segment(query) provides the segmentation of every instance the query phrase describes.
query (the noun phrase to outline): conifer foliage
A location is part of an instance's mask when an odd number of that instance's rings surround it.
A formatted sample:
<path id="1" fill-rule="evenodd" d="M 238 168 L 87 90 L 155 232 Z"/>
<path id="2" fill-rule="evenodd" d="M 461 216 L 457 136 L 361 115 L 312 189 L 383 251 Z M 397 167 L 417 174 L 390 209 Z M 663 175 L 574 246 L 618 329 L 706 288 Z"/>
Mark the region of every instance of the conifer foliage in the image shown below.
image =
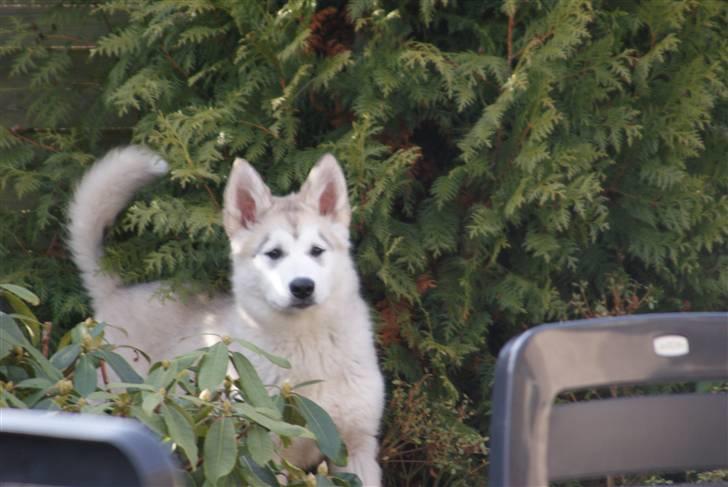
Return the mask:
<path id="1" fill-rule="evenodd" d="M 34 19 L 12 18 L 2 25 L 0 57 L 10 79 L 24 84 L 28 102 L 27 118 L 0 127 L 0 281 L 27 285 L 38 292 L 56 323 L 75 323 L 90 311 L 64 246 L 64 210 L 74 184 L 97 156 L 113 145 L 133 141 L 147 144 L 161 152 L 172 166 L 171 178 L 134 202 L 110 235 L 106 265 L 132 283 L 163 278 L 173 291 L 184 293 L 227 288 L 227 248 L 219 217 L 221 191 L 234 156 L 248 158 L 279 194 L 296 189 L 320 154 L 333 151 L 346 170 L 354 212 L 352 232 L 364 290 L 376 313 L 382 364 L 391 379 L 398 411 L 389 411 L 382 458 L 393 486 L 433 481 L 469 482 L 482 477 L 494 355 L 507 338 L 539 322 L 608 313 L 720 309 L 728 300 L 728 38 L 728 8 L 722 0 L 559 0 L 519 1 L 390 0 L 313 1 L 112 0 L 77 6 L 67 2 Z M 102 32 L 88 35 L 89 53 L 76 49 L 73 29 L 80 17 L 103 26 Z M 405 442 L 386 435 L 413 423 L 408 414 L 425 416 L 432 428 L 410 428 Z M 615 289 L 637 289 L 630 307 Z M 596 313 L 583 304 L 596 301 L 606 304 Z M 417 391 L 418 401 L 408 401 L 403 391 Z"/>

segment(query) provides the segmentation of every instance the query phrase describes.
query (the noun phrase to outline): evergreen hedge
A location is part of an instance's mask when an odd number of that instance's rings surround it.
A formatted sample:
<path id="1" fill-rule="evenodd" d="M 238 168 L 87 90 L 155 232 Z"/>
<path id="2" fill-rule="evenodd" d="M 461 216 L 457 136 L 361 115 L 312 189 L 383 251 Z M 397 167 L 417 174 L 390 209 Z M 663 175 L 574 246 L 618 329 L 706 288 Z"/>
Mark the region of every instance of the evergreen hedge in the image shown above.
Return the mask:
<path id="1" fill-rule="evenodd" d="M 63 244 L 64 211 L 72 187 L 92 161 L 112 145 L 130 141 L 145 143 L 160 151 L 172 165 L 172 177 L 136 201 L 111 233 L 105 265 L 132 283 L 162 278 L 178 293 L 227 288 L 227 247 L 219 219 L 220 193 L 234 155 L 249 159 L 279 194 L 296 189 L 320 154 L 332 151 L 345 166 L 354 210 L 353 237 L 365 293 L 376 314 L 382 366 L 390 378 L 391 401 L 383 434 L 382 460 L 392 485 L 475 481 L 483 478 L 492 369 L 498 349 L 510 336 L 543 321 L 657 310 L 716 310 L 728 303 L 728 37 L 728 6 L 720 0 L 539 0 L 428 0 L 276 1 L 240 0 L 96 1 L 92 9 L 57 8 L 32 26 L 21 19 L 5 23 L 0 54 L 12 64 L 10 75 L 26 81 L 33 100 L 27 125 L 0 128 L 0 187 L 6 192 L 0 213 L 0 281 L 30 285 L 48 305 L 47 313 L 63 325 L 89 314 L 87 301 Z M 103 20 L 109 31 L 96 40 L 87 63 L 98 73 L 92 83 L 72 82 L 79 61 L 71 48 L 58 47 L 58 35 L 73 15 Z"/>

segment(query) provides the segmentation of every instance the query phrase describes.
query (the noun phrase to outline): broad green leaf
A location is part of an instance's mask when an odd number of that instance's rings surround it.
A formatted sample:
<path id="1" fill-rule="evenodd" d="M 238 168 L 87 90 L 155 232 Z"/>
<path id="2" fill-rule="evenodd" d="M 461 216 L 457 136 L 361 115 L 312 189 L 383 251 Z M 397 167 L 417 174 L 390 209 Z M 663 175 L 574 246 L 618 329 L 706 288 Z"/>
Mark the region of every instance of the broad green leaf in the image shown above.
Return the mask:
<path id="1" fill-rule="evenodd" d="M 197 412 L 192 418 L 193 424 L 199 424 L 205 421 L 212 412 L 214 410 L 214 406 L 210 404 L 205 405 L 200 407 L 200 408 Z"/>
<path id="2" fill-rule="evenodd" d="M 119 389 L 140 390 L 152 392 L 158 391 L 155 387 L 148 384 L 139 383 L 119 382 L 113 382 L 106 385 L 105 388 L 110 390 L 113 389 Z"/>
<path id="3" fill-rule="evenodd" d="M 332 481 L 325 477 L 321 475 L 316 475 L 316 487 L 336 487 L 336 485 Z"/>
<path id="4" fill-rule="evenodd" d="M 36 389 L 28 395 L 23 397 L 23 400 L 28 407 L 33 408 L 36 403 L 46 397 L 49 387 L 44 389 Z"/>
<path id="5" fill-rule="evenodd" d="M 87 355 L 82 355 L 76 364 L 74 375 L 74 387 L 80 395 L 84 397 L 96 390 L 97 382 L 97 371 L 93 364 L 92 359 Z"/>
<path id="6" fill-rule="evenodd" d="M 279 420 L 283 418 L 279 410 L 274 408 L 264 407 L 255 407 L 255 410 L 260 413 L 273 419 Z"/>
<path id="7" fill-rule="evenodd" d="M 158 388 L 169 388 L 170 384 L 174 381 L 178 373 L 178 367 L 177 363 L 173 361 L 174 362 L 170 362 L 169 366 L 166 370 L 161 365 L 153 370 L 146 379 L 145 382 Z"/>
<path id="8" fill-rule="evenodd" d="M 13 326 L 17 326 L 12 318 L 5 314 L 0 314 L 0 361 L 5 357 L 12 351 L 14 346 L 14 342 L 11 342 L 10 337 L 6 337 L 7 332 L 5 331 L 6 327 Z"/>
<path id="9" fill-rule="evenodd" d="M 283 404 L 283 420 L 291 424 L 294 424 L 304 426 L 306 425 L 306 421 L 299 411 L 294 401 L 294 396 L 290 396 L 286 398 L 281 397 L 283 396 L 278 396 Z"/>
<path id="10" fill-rule="evenodd" d="M 250 405 L 246 403 L 236 403 L 233 407 L 238 413 L 271 431 L 279 435 L 289 437 L 301 437 L 315 439 L 315 435 L 307 429 L 300 426 L 288 424 L 282 421 L 276 420 L 264 415 L 257 411 Z"/>
<path id="11" fill-rule="evenodd" d="M 204 350 L 195 350 L 195 351 L 185 354 L 179 356 L 174 359 L 174 362 L 178 364 L 178 370 L 182 370 L 190 368 L 200 357 L 204 356 L 205 352 Z"/>
<path id="12" fill-rule="evenodd" d="M 29 343 L 13 318 L 5 313 L 0 312 L 0 340 L 5 340 L 12 344 L 13 346 L 18 345 L 25 347 Z"/>
<path id="13" fill-rule="evenodd" d="M 307 428 L 315 434 L 321 452 L 333 461 L 336 465 L 343 466 L 347 465 L 347 454 L 344 444 L 341 439 L 334 423 L 328 414 L 319 406 L 308 398 L 296 394 L 292 397 L 297 408 L 306 421 Z"/>
<path id="14" fill-rule="evenodd" d="M 134 370 L 122 356 L 112 351 L 102 349 L 97 351 L 98 356 L 106 361 L 106 362 L 116 373 L 123 382 L 130 383 L 140 384 L 144 382 L 142 378 Z"/>
<path id="15" fill-rule="evenodd" d="M 184 452 L 193 471 L 196 469 L 198 458 L 198 450 L 193 426 L 181 412 L 174 406 L 167 405 L 167 403 L 161 403 L 161 412 L 168 431 L 171 438 Z"/>
<path id="16" fill-rule="evenodd" d="M 281 394 L 276 394 L 271 398 L 274 404 L 275 408 L 279 413 L 279 414 L 283 415 L 286 404 L 285 400 Z M 287 422 L 291 422 L 289 421 L 286 419 Z"/>
<path id="17" fill-rule="evenodd" d="M 71 337 L 71 341 L 68 343 L 81 343 L 83 339 L 84 335 L 88 334 L 83 324 L 73 327 L 68 333 Z M 59 345 L 58 349 L 65 348 L 60 346 Z"/>
<path id="18" fill-rule="evenodd" d="M 5 365 L 0 365 L 0 375 L 4 376 L 5 380 L 10 381 L 16 384 L 20 382 L 31 378 L 36 376 L 31 374 L 25 369 L 19 366 L 9 363 Z"/>
<path id="19" fill-rule="evenodd" d="M 152 369 L 150 369 L 147 376 L 144 381 L 145 383 L 153 386 L 158 388 L 161 381 L 161 377 L 165 370 L 160 366 L 155 365 Z"/>
<path id="20" fill-rule="evenodd" d="M 212 407 L 210 401 L 207 401 L 195 396 L 186 394 L 181 394 L 176 396 L 177 398 L 186 400 L 195 405 L 201 407 Z M 196 420 L 197 423 L 197 417 Z"/>
<path id="21" fill-rule="evenodd" d="M 15 312 L 17 319 L 21 320 L 31 333 L 32 341 L 36 346 L 40 343 L 41 335 L 41 327 L 40 322 L 24 301 L 20 299 L 14 294 L 6 292 L 4 294 L 4 298 Z"/>
<path id="22" fill-rule="evenodd" d="M 324 382 L 323 380 L 317 379 L 315 380 L 311 380 L 302 382 L 297 384 L 292 387 L 292 390 L 294 390 L 302 388 Z"/>
<path id="23" fill-rule="evenodd" d="M 10 316 L 19 321 L 25 328 L 34 346 L 38 347 L 40 344 L 42 336 L 42 327 L 41 323 L 34 319 L 17 313 L 10 314 Z"/>
<path id="24" fill-rule="evenodd" d="M 63 348 L 64 348 L 72 343 L 75 332 L 76 334 L 77 328 L 73 328 L 73 329 L 62 336 L 58 343 L 58 349 Z M 78 342 L 81 341 L 77 339 L 74 341 Z"/>
<path id="25" fill-rule="evenodd" d="M 241 472 L 244 477 L 246 482 L 252 487 L 267 487 L 280 485 L 275 476 L 267 469 L 257 465 L 253 459 L 246 455 L 243 455 L 239 457 L 241 467 L 243 467 Z"/>
<path id="26" fill-rule="evenodd" d="M 292 474 L 297 477 L 301 478 L 302 477 L 306 477 L 306 473 L 302 469 L 291 463 L 284 458 L 282 458 L 281 461 L 284 470 Z"/>
<path id="27" fill-rule="evenodd" d="M 81 344 L 75 343 L 61 349 L 56 352 L 50 359 L 51 363 L 58 369 L 63 370 L 70 366 L 77 358 L 81 351 Z"/>
<path id="28" fill-rule="evenodd" d="M 238 352 L 232 352 L 232 361 L 239 375 L 240 381 L 240 388 L 246 400 L 254 406 L 269 408 L 275 411 L 275 406 L 252 364 L 245 356 Z M 279 414 L 278 419 L 281 419 Z"/>
<path id="29" fill-rule="evenodd" d="M 135 360 L 138 360 L 138 356 L 143 357 L 147 362 L 147 364 L 151 364 L 151 360 L 148 354 L 143 350 L 137 347 L 130 345 L 116 345 L 113 349 L 129 349 L 133 351 L 137 357 Z"/>
<path id="30" fill-rule="evenodd" d="M 217 389 L 223 381 L 227 372 L 228 362 L 228 348 L 223 342 L 219 342 L 206 351 L 201 364 L 198 379 L 198 385 L 201 391 L 206 389 L 213 391 Z"/>
<path id="31" fill-rule="evenodd" d="M 147 393 L 142 393 L 143 397 L 142 404 L 142 409 L 146 414 L 151 415 L 153 414 L 155 408 L 161 403 L 164 398 L 164 396 L 161 391 L 157 391 L 153 392 Z"/>
<path id="32" fill-rule="evenodd" d="M 103 402 L 101 403 L 87 403 L 81 408 L 81 412 L 85 413 L 94 414 L 109 414 L 114 406 L 113 403 L 107 402 Z"/>
<path id="33" fill-rule="evenodd" d="M 252 458 L 258 465 L 263 466 L 265 465 L 274 458 L 274 445 L 269 432 L 259 425 L 251 424 L 246 439 L 246 444 L 249 452 Z"/>
<path id="34" fill-rule="evenodd" d="M 0 284 L 0 288 L 4 289 L 9 292 L 32 305 L 37 306 L 40 302 L 38 296 L 23 287 L 11 284 Z"/>
<path id="35" fill-rule="evenodd" d="M 214 486 L 218 479 L 230 473 L 235 465 L 237 454 L 237 442 L 235 436 L 235 430 L 232 418 L 228 417 L 223 417 L 214 421 L 207 433 L 204 443 L 203 462 L 206 479 Z"/>
<path id="36" fill-rule="evenodd" d="M 88 328 L 88 332 L 90 336 L 94 337 L 98 337 L 103 332 L 107 325 L 107 323 L 103 322 L 96 322 L 94 326 L 90 328 Z"/>
<path id="37" fill-rule="evenodd" d="M 2 348 L 19 346 L 25 349 L 34 361 L 33 366 L 41 373 L 54 382 L 62 378 L 62 374 L 47 358 L 43 356 L 41 352 L 30 343 L 20 330 L 14 320 L 5 314 L 0 314 L 0 343 Z"/>
<path id="38" fill-rule="evenodd" d="M 289 361 L 284 358 L 267 352 L 263 350 L 254 344 L 246 340 L 240 339 L 233 339 L 238 343 L 245 348 L 267 358 L 270 362 L 278 366 L 283 368 L 290 369 L 291 365 Z"/>
<path id="39" fill-rule="evenodd" d="M 29 407 L 25 403 L 10 392 L 0 388 L 0 406 L 4 402 L 12 407 L 22 409 L 26 409 Z"/>
<path id="40" fill-rule="evenodd" d="M 200 392 L 197 387 L 196 383 L 193 378 L 189 376 L 183 377 L 179 377 L 177 382 L 177 386 L 179 387 L 187 393 L 194 396 L 198 395 Z"/>
<path id="41" fill-rule="evenodd" d="M 345 472 L 340 472 L 332 475 L 332 480 L 335 485 L 349 487 L 362 487 L 362 482 L 356 474 Z"/>
<path id="42" fill-rule="evenodd" d="M 16 383 L 16 388 L 42 389 L 47 389 L 55 384 L 49 380 L 45 378 L 30 378 L 32 379 L 27 379 L 17 384 Z"/>
<path id="43" fill-rule="evenodd" d="M 102 401 L 111 399 L 116 397 L 116 394 L 109 392 L 100 390 L 91 393 L 85 398 L 89 401 Z"/>
<path id="44" fill-rule="evenodd" d="M 46 377 L 50 380 L 55 382 L 61 379 L 63 375 L 61 371 L 53 366 L 48 359 L 43 356 L 40 351 L 31 346 L 24 348 L 33 359 L 32 364 L 33 368 L 36 372 L 36 375 Z"/>
<path id="45" fill-rule="evenodd" d="M 55 411 L 59 411 L 60 409 L 56 403 L 50 397 L 46 397 L 46 398 L 40 401 L 34 405 L 33 409 L 42 410 Z"/>
<path id="46" fill-rule="evenodd" d="M 143 411 L 141 407 L 137 406 L 132 406 L 130 415 L 139 420 L 158 435 L 163 438 L 167 435 L 167 430 L 163 418 L 157 414 L 152 414 L 150 415 Z"/>

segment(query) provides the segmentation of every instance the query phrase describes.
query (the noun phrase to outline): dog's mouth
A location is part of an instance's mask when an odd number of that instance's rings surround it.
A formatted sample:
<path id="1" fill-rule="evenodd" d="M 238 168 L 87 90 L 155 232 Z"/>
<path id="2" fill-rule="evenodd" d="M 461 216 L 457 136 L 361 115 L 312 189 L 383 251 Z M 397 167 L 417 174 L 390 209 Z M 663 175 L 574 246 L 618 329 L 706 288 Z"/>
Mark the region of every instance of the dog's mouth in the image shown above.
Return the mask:
<path id="1" fill-rule="evenodd" d="M 305 309 L 315 304 L 315 301 L 312 299 L 306 299 L 302 300 L 297 300 L 293 302 L 292 302 L 290 306 L 297 309 Z"/>

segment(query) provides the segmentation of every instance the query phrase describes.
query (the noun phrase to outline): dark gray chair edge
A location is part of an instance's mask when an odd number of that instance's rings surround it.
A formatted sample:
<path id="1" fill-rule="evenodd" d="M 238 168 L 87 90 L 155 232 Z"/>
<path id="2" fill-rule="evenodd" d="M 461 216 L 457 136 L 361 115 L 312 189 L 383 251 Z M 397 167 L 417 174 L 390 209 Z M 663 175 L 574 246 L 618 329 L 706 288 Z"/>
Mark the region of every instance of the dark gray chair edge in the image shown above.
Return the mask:
<path id="1" fill-rule="evenodd" d="M 152 487 L 163 486 L 175 487 L 184 485 L 180 473 L 179 467 L 168 448 L 142 424 L 135 420 L 102 415 L 78 414 L 48 411 L 13 409 L 0 409 L 0 438 L 26 438 L 40 443 L 58 440 L 66 444 L 76 443 L 89 445 L 94 444 L 110 447 L 118 451 L 126 462 L 134 471 L 135 476 L 139 481 L 139 485 Z M 58 485 L 51 479 L 24 479 L 25 482 L 36 483 L 51 482 L 51 485 Z M 44 458 L 33 458 L 40 464 L 36 471 L 40 471 Z M 0 481 L 4 478 L 0 468 Z M 77 462 L 83 462 L 84 458 L 78 458 Z"/>

